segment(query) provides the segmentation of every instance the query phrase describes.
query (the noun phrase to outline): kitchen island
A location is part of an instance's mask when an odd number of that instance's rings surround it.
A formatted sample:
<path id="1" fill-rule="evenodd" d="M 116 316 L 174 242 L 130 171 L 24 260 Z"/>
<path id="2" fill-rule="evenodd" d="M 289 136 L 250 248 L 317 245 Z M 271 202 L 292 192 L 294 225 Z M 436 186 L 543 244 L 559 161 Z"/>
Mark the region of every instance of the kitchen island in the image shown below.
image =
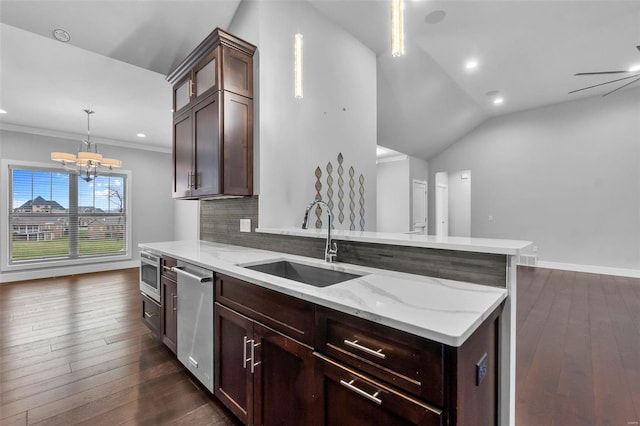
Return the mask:
<path id="1" fill-rule="evenodd" d="M 396 330 L 409 336 L 417 336 L 442 345 L 444 355 L 463 346 L 477 330 L 493 320 L 498 324 L 496 334 L 502 333 L 504 321 L 500 322 L 500 311 L 508 304 L 509 289 L 487 286 L 353 265 L 338 263 L 326 265 L 321 260 L 269 251 L 237 246 L 198 241 L 141 244 L 141 248 L 213 270 L 217 275 L 237 280 L 309 303 L 321 310 L 327 308 L 339 315 L 346 314 L 383 327 L 391 333 Z M 356 278 L 325 287 L 320 288 L 252 270 L 246 266 L 283 260 L 356 274 Z M 499 363 L 490 374 L 494 374 L 501 388 L 505 377 L 504 347 L 500 347 L 493 356 L 497 359 L 500 353 Z M 472 370 L 486 368 L 481 359 L 475 360 Z M 441 402 L 444 406 L 452 398 L 442 390 Z M 510 340 L 495 336 L 496 345 Z M 437 401 L 433 406 L 438 407 Z"/>

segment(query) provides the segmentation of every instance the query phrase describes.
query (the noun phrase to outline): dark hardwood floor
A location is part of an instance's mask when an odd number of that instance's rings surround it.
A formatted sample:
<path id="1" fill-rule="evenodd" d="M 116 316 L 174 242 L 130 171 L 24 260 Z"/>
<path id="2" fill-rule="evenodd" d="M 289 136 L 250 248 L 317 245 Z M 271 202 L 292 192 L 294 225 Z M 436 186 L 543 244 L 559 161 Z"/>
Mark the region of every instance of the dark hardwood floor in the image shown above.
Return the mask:
<path id="1" fill-rule="evenodd" d="M 195 384 L 195 380 L 141 322 L 137 269 L 0 285 L 0 421 L 1 425 L 111 425 L 126 424 L 233 425 L 238 424 L 219 402 Z M 608 425 L 635 426 L 640 419 L 640 280 L 533 268 L 519 268 L 516 425 L 521 426 L 559 425 Z"/>
<path id="2" fill-rule="evenodd" d="M 519 268 L 518 275 L 516 425 L 521 426 L 556 425 L 561 426 L 584 425 L 636 426 L 640 422 L 640 279 L 532 268 Z"/>
<path id="3" fill-rule="evenodd" d="M 126 270 L 26 282 L 2 284 L 0 288 L 0 425 L 66 425 L 81 424 L 94 425 L 144 424 L 213 425 L 220 426 L 237 424 L 219 402 L 195 384 L 195 380 L 142 323 L 137 269 Z"/>

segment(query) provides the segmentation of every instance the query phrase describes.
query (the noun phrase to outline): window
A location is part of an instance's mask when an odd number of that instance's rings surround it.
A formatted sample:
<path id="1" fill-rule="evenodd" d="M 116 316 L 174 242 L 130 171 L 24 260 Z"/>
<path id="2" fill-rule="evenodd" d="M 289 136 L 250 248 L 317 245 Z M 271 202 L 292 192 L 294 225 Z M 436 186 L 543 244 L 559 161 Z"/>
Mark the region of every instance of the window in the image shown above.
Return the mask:
<path id="1" fill-rule="evenodd" d="M 71 259 L 90 258 L 128 254 L 127 227 L 127 174 L 100 175 L 88 182 L 78 175 L 65 170 L 9 165 L 9 190 L 10 204 L 8 225 L 11 238 L 9 246 L 9 265 L 23 264 Z"/>

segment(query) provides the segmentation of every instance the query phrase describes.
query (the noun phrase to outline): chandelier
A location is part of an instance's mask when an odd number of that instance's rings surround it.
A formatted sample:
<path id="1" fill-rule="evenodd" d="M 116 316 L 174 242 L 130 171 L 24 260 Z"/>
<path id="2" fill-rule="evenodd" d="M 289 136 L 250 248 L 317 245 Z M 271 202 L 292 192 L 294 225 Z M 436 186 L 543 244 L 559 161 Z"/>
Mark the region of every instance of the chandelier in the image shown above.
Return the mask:
<path id="1" fill-rule="evenodd" d="M 82 141 L 77 154 L 73 154 L 64 152 L 51 152 L 51 160 L 60 162 L 64 166 L 70 165 L 75 165 L 81 177 L 87 182 L 92 181 L 98 174 L 98 168 L 103 167 L 112 170 L 121 166 L 123 161 L 116 159 L 103 157 L 98 151 L 97 144 L 91 142 L 90 127 L 90 116 L 95 112 L 89 108 L 83 110 L 87 115 L 87 139 Z"/>

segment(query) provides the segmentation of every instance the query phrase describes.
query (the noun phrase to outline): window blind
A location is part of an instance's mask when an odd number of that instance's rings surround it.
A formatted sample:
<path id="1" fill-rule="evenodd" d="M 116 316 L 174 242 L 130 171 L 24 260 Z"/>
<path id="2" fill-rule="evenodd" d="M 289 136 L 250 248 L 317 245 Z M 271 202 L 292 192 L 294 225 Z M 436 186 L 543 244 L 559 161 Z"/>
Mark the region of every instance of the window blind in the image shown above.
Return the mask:
<path id="1" fill-rule="evenodd" d="M 10 167 L 9 233 L 11 237 L 9 264 L 49 261 L 84 257 L 107 256 L 117 254 L 126 254 L 128 245 L 126 239 L 127 234 L 126 175 L 113 174 L 97 176 L 94 180 L 87 182 L 76 174 L 55 169 L 16 167 Z"/>

